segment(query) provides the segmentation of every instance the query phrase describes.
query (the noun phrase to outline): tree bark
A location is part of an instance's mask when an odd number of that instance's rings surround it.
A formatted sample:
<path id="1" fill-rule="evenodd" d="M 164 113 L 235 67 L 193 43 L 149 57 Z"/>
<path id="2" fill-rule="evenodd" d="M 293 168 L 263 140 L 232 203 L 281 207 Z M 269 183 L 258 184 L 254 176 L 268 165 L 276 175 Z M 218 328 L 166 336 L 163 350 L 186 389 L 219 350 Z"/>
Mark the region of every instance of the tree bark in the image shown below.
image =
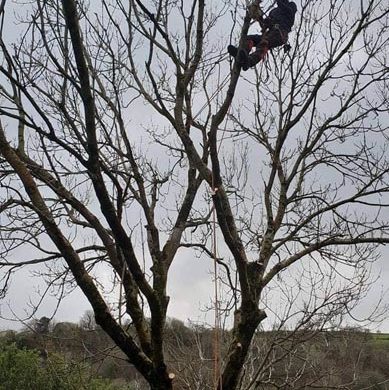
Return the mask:
<path id="1" fill-rule="evenodd" d="M 266 318 L 265 312 L 259 309 L 257 304 L 254 303 L 245 307 L 243 306 L 235 312 L 235 321 L 233 333 L 234 335 L 227 357 L 227 362 L 223 372 L 221 383 L 218 384 L 218 390 L 235 390 L 238 382 L 251 342 L 256 330 L 261 322 Z"/>

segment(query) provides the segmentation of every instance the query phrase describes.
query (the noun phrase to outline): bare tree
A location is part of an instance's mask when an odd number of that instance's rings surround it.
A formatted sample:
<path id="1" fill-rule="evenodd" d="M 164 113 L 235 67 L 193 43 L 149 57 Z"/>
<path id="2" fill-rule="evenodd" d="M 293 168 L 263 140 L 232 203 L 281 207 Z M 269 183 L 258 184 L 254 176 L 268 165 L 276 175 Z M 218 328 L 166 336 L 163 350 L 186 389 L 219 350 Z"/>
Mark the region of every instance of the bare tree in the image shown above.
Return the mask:
<path id="1" fill-rule="evenodd" d="M 301 290 L 315 289 L 316 294 L 308 294 L 298 321 L 328 321 L 328 307 L 331 319 L 349 312 L 363 292 L 378 245 L 389 243 L 386 195 L 388 191 L 388 6 L 385 0 L 329 1 L 301 0 L 290 53 L 273 52 L 265 63 L 243 75 L 236 63 L 222 62 L 229 33 L 234 26 L 242 46 L 251 21 L 242 3 L 168 0 L 104 0 L 88 5 L 71 0 L 38 1 L 22 9 L 19 41 L 13 45 L 6 27 L 13 8 L 3 0 L 1 6 L 1 65 L 0 182 L 1 188 L 3 295 L 8 288 L 13 272 L 24 266 L 46 265 L 49 285 L 64 286 L 66 282 L 78 285 L 92 306 L 97 324 L 111 337 L 153 389 L 172 389 L 173 375 L 166 363 L 164 351 L 164 329 L 169 301 L 167 290 L 169 268 L 186 247 L 212 256 L 211 239 L 212 227 L 208 205 L 212 202 L 225 246 L 221 250 L 226 294 L 235 307 L 234 322 L 218 388 L 229 389 L 253 385 L 239 380 L 256 330 L 274 307 L 269 297 L 275 288 L 287 289 L 287 274 L 299 273 L 305 282 L 292 286 Z M 100 277 L 102 269 L 112 275 L 111 283 Z M 31 257 L 13 255 L 20 248 Z M 218 31 L 222 31 L 226 39 L 218 40 Z M 133 331 L 124 325 L 129 317 Z M 265 370 L 252 375 L 259 379 Z M 111 304 L 114 293 L 120 297 Z"/>

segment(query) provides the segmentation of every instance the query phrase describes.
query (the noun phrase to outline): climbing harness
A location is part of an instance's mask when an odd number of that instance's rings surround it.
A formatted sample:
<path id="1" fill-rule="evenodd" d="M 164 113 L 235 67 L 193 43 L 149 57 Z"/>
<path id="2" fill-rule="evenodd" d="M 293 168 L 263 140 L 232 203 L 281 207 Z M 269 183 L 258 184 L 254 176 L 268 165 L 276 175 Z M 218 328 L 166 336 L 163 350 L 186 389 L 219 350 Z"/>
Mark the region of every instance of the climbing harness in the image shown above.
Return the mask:
<path id="1" fill-rule="evenodd" d="M 288 41 L 288 33 L 286 31 L 282 30 L 281 29 L 279 24 L 275 24 L 271 27 L 278 32 L 281 38 L 283 45 L 286 45 Z"/>
<path id="2" fill-rule="evenodd" d="M 238 63 L 244 71 L 255 66 L 258 62 L 265 61 L 270 50 L 277 47 L 283 47 L 284 53 L 287 53 L 291 48 L 288 42 L 288 34 L 290 27 L 288 30 L 288 21 L 284 21 L 286 27 L 282 29 L 282 24 L 283 18 L 282 13 L 274 19 L 272 14 L 277 8 L 270 12 L 268 17 L 264 17 L 264 13 L 261 8 L 261 0 L 256 0 L 249 3 L 246 0 L 247 10 L 247 16 L 252 20 L 259 22 L 262 30 L 261 35 L 257 34 L 253 35 L 251 39 L 249 35 L 247 40 L 247 42 L 242 45 L 243 47 L 238 48 L 230 44 L 227 49 L 229 54 L 237 59 Z M 250 53 L 254 45 L 256 48 L 255 52 L 251 54 Z M 295 8 L 292 15 L 294 21 L 294 15 L 296 11 L 296 7 L 294 3 Z M 259 37 L 254 40 L 252 39 L 255 37 Z"/>

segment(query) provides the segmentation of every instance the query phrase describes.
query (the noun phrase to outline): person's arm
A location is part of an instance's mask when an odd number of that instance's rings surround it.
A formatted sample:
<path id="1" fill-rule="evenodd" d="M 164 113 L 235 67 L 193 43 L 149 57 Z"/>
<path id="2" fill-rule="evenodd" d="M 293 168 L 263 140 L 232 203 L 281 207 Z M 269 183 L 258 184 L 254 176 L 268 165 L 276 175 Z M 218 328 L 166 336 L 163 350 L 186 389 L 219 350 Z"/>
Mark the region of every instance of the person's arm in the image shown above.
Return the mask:
<path id="1" fill-rule="evenodd" d="M 261 25 L 262 29 L 269 29 L 273 23 L 271 19 L 272 18 L 266 17 L 268 18 L 263 19 Z"/>

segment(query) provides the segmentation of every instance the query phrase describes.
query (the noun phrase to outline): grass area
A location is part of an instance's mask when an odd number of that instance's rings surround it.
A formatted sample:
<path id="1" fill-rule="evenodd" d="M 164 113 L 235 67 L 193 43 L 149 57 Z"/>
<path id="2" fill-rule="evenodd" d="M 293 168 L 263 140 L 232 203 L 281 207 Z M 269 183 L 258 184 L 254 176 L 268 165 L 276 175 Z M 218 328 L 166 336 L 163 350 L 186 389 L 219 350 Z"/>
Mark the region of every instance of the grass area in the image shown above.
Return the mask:
<path id="1" fill-rule="evenodd" d="M 379 345 L 389 345 L 389 333 L 371 333 L 374 344 Z"/>

